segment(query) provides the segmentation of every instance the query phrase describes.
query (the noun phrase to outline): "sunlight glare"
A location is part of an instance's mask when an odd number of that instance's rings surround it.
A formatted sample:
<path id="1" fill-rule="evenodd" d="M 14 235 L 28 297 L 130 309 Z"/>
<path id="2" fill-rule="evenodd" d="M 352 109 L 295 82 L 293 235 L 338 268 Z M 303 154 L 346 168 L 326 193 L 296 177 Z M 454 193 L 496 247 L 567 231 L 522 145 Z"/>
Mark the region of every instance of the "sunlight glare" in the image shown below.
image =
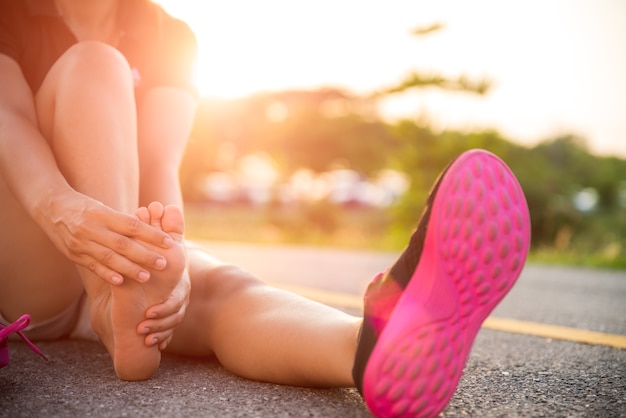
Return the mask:
<path id="1" fill-rule="evenodd" d="M 626 54 L 621 53 L 626 35 L 626 3 L 620 0 L 576 1 L 567 0 L 512 2 L 495 0 L 419 2 L 412 0 L 367 1 L 357 0 L 298 2 L 286 0 L 233 0 L 226 2 L 199 2 L 187 0 L 155 0 L 173 15 L 186 21 L 195 32 L 199 43 L 197 85 L 202 96 L 231 99 L 244 97 L 254 93 L 327 87 L 345 89 L 355 94 L 368 94 L 398 82 L 409 72 L 416 70 L 455 78 L 461 75 L 494 80 L 494 88 L 484 97 L 457 94 L 445 95 L 426 89 L 407 97 L 391 97 L 380 110 L 385 118 L 428 116 L 435 126 L 442 128 L 495 129 L 514 140 L 530 143 L 570 132 L 588 138 L 594 151 L 616 153 L 626 156 L 626 120 L 622 113 L 626 105 Z M 411 29 L 436 22 L 445 24 L 441 31 L 425 38 L 411 36 Z"/>

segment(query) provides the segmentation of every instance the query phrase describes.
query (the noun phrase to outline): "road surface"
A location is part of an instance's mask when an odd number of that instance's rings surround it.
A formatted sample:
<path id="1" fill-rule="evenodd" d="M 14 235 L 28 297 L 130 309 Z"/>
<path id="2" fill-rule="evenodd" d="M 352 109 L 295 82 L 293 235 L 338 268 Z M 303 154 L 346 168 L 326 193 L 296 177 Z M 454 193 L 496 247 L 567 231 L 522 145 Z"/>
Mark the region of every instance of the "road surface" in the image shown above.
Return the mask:
<path id="1" fill-rule="evenodd" d="M 441 416 L 500 417 L 626 417 L 626 272 L 552 267 L 528 264 L 515 287 L 492 315 L 490 326 L 479 333 L 463 377 L 451 402 Z M 367 409 L 355 389 L 314 389 L 289 387 L 249 381 L 232 375 L 216 364 L 182 357 L 166 356 L 159 371 L 150 381 L 135 383 L 122 382 L 115 378 L 106 351 L 96 343 L 77 341 L 38 344 L 51 359 L 48 364 L 32 354 L 24 344 L 11 342 L 11 365 L 0 370 L 0 417 L 155 417 L 370 417 Z M 373 275 L 395 260 L 394 254 L 296 247 L 275 247 L 209 242 L 203 244 L 218 257 L 239 264 L 273 284 L 289 288 L 355 314 L 359 314 L 360 295 Z"/>

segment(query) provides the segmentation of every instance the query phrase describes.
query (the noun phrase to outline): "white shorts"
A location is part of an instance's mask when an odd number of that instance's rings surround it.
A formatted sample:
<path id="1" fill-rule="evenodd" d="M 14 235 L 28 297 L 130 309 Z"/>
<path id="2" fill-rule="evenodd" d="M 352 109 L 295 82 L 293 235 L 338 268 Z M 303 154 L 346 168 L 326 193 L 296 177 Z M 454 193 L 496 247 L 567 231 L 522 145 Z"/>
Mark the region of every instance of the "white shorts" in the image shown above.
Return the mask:
<path id="1" fill-rule="evenodd" d="M 64 311 L 54 317 L 38 323 L 31 322 L 23 331 L 26 336 L 33 341 L 52 340 L 67 338 L 84 340 L 99 341 L 98 337 L 91 327 L 89 311 L 89 303 L 85 293 Z M 11 323 L 0 314 L 0 321 L 5 325 Z M 10 339 L 19 339 L 18 334 L 11 334 Z"/>

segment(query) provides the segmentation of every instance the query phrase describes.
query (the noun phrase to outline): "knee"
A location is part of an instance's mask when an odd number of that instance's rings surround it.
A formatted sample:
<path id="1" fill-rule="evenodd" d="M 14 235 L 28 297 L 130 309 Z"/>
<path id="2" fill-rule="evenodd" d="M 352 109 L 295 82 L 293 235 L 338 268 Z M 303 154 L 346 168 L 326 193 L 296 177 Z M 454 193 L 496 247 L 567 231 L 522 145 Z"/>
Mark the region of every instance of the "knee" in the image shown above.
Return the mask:
<path id="1" fill-rule="evenodd" d="M 65 64 L 63 73 L 75 83 L 81 80 L 87 80 L 91 81 L 95 78 L 99 83 L 103 83 L 107 86 L 112 82 L 117 84 L 121 83 L 132 88 L 133 82 L 132 72 L 128 62 L 121 52 L 109 45 L 98 41 L 82 41 L 69 48 L 61 58 L 58 63 Z"/>
<path id="2" fill-rule="evenodd" d="M 249 292 L 257 289 L 262 286 L 267 286 L 264 282 L 252 274 L 241 268 L 233 265 L 217 265 L 207 270 L 203 271 L 199 277 L 192 279 L 192 293 L 196 293 L 191 297 L 201 299 L 205 302 L 212 301 L 224 301 L 231 298 L 240 296 Z"/>

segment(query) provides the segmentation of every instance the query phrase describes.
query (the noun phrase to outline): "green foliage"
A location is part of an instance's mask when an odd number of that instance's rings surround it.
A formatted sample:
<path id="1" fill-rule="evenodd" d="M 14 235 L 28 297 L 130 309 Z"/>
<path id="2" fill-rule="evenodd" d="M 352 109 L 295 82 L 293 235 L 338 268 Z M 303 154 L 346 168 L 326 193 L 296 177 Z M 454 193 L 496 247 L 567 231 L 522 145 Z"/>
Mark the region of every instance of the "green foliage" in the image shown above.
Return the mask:
<path id="1" fill-rule="evenodd" d="M 626 160 L 613 157 L 599 157 L 589 153 L 582 139 L 574 136 L 554 138 L 530 148 L 514 144 L 494 131 L 472 132 L 447 131 L 435 132 L 429 124 L 408 120 L 387 125 L 375 113 L 375 101 L 382 97 L 411 90 L 434 88 L 483 95 L 492 87 L 489 78 L 473 79 L 464 75 L 449 77 L 436 73 L 417 70 L 373 94 L 360 97 L 333 88 L 314 91 L 291 91 L 263 94 L 232 102 L 213 102 L 206 99 L 201 103 L 180 174 L 184 198 L 188 201 L 202 201 L 199 181 L 210 172 L 231 170 L 242 156 L 260 152 L 270 155 L 284 178 L 302 167 L 321 172 L 338 167 L 354 169 L 365 175 L 372 175 L 385 168 L 392 168 L 406 173 L 410 180 L 410 187 L 399 203 L 385 213 L 375 210 L 349 210 L 335 206 L 324 200 L 285 207 L 275 202 L 260 216 L 253 210 L 229 207 L 224 211 L 217 211 L 215 224 L 207 225 L 195 211 L 186 215 L 196 226 L 193 231 L 219 239 L 242 236 L 246 239 L 295 242 L 349 243 L 360 246 L 367 241 L 370 247 L 399 249 L 405 242 L 418 221 L 431 186 L 447 164 L 462 152 L 476 148 L 487 149 L 502 158 L 518 177 L 528 201 L 532 225 L 532 246 L 536 260 L 626 268 Z M 437 23 L 414 29 L 411 33 L 417 37 L 428 36 L 442 29 L 444 24 Z M 599 199 L 584 209 L 576 206 L 575 199 L 582 191 Z M 201 213 L 209 213 L 212 209 L 206 208 Z"/>
<path id="2" fill-rule="evenodd" d="M 423 72 L 415 72 L 411 73 L 398 83 L 384 89 L 379 92 L 375 93 L 375 97 L 377 97 L 404 92 L 408 90 L 417 88 L 434 87 L 450 91 L 456 91 L 473 93 L 485 96 L 493 83 L 487 78 L 477 79 L 472 79 L 463 75 L 453 78 L 446 77 L 439 74 L 427 74 Z"/>
<path id="3" fill-rule="evenodd" d="M 533 148 L 528 148 L 513 144 L 492 131 L 467 133 L 455 132 L 434 133 L 427 127 L 408 121 L 402 121 L 395 126 L 394 133 L 406 143 L 399 161 L 412 180 L 411 188 L 399 205 L 394 209 L 399 225 L 412 226 L 417 220 L 431 184 L 450 161 L 466 150 L 477 148 L 489 150 L 503 159 L 517 176 L 526 196 L 530 212 L 532 225 L 532 246 L 534 250 L 543 254 L 544 259 L 555 259 L 554 253 L 563 255 L 562 261 L 617 267 L 626 265 L 626 208 L 619 202 L 618 195 L 626 180 L 626 160 L 595 156 L 587 152 L 582 139 L 574 137 L 562 137 L 547 141 Z M 585 212 L 575 207 L 574 196 L 586 187 L 598 191 L 599 200 L 593 211 Z"/>
<path id="4" fill-rule="evenodd" d="M 270 154 L 284 172 L 289 173 L 304 167 L 319 172 L 327 170 L 338 163 L 349 164 L 350 168 L 369 174 L 387 165 L 390 150 L 396 146 L 387 125 L 370 115 L 367 109 L 372 106 L 366 99 L 351 97 L 338 90 L 325 89 L 318 91 L 293 91 L 260 95 L 238 102 L 215 104 L 205 102 L 198 112 L 198 119 L 191 137 L 211 151 L 224 144 L 231 144 L 238 157 L 260 151 Z M 208 170 L 216 168 L 205 165 Z"/>
<path id="5" fill-rule="evenodd" d="M 319 234 L 333 235 L 341 226 L 343 214 L 340 207 L 325 200 L 303 203 L 295 210 L 283 210 L 280 205 L 271 205 L 266 208 L 266 218 L 268 223 L 275 226 L 289 235 L 294 237 L 301 236 L 304 230 L 308 233 L 315 232 Z"/>

